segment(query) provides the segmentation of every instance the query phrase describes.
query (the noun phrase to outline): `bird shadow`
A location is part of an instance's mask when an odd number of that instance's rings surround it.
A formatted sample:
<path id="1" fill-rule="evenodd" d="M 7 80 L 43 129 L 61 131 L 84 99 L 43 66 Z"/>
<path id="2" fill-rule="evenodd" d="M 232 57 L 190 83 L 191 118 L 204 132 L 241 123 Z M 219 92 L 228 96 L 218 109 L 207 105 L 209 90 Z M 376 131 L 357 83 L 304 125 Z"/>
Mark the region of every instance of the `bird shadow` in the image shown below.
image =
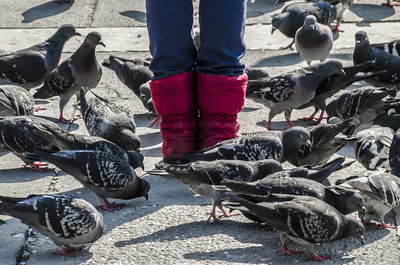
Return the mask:
<path id="1" fill-rule="evenodd" d="M 140 135 L 141 143 L 141 148 L 144 148 L 156 145 L 162 142 L 160 133 L 157 131 L 152 133 L 142 134 Z"/>
<path id="2" fill-rule="evenodd" d="M 48 172 L 42 172 L 30 170 L 29 168 L 24 168 L 22 167 L 23 163 L 21 160 L 19 167 L 4 169 L 0 169 L 0 183 L 18 183 L 31 182 L 44 177 L 48 175 Z"/>
<path id="3" fill-rule="evenodd" d="M 389 17 L 395 14 L 395 10 L 393 7 L 385 6 L 379 6 L 379 8 L 378 9 L 376 4 L 366 4 L 354 3 L 350 8 L 351 11 L 359 17 L 361 17 L 363 20 L 356 25 L 360 26 L 367 26 L 372 22 L 376 22 Z M 370 11 L 373 10 L 373 12 Z"/>
<path id="4" fill-rule="evenodd" d="M 22 23 L 29 23 L 34 21 L 40 19 L 56 15 L 64 12 L 71 8 L 74 2 L 74 0 L 72 0 L 71 3 L 61 4 L 51 1 L 44 3 L 29 9 L 22 13 L 23 18 Z"/>
<path id="5" fill-rule="evenodd" d="M 146 157 L 160 157 L 161 151 L 161 147 L 152 147 L 154 148 L 141 149 L 140 152 Z"/>
<path id="6" fill-rule="evenodd" d="M 275 56 L 262 59 L 254 63 L 253 67 L 275 67 L 293 65 L 302 62 L 303 60 L 297 52 L 293 52 L 293 53 Z"/>
<path id="7" fill-rule="evenodd" d="M 275 3 L 275 0 L 249 0 L 247 3 L 247 9 L 246 16 L 247 18 L 251 18 L 261 16 L 267 13 L 269 13 L 281 8 L 284 4 L 282 3 Z"/>
<path id="8" fill-rule="evenodd" d="M 245 107 L 244 107 L 241 112 L 250 112 L 257 111 L 258 110 L 262 108 Z"/>
<path id="9" fill-rule="evenodd" d="M 50 102 L 46 100 L 36 100 L 35 98 L 35 105 L 40 105 L 38 104 L 42 105 L 45 104 L 49 104 Z"/>
<path id="10" fill-rule="evenodd" d="M 136 113 L 138 114 L 134 114 L 134 116 L 135 122 L 137 127 L 150 127 L 150 122 L 155 118 L 153 117 L 149 117 L 148 113 Z"/>
<path id="11" fill-rule="evenodd" d="M 146 13 L 140 11 L 134 10 L 130 10 L 128 11 L 120 12 L 119 14 L 123 16 L 125 16 L 134 19 L 134 20 L 139 22 L 146 23 Z"/>
<path id="12" fill-rule="evenodd" d="M 329 54 L 329 59 L 334 59 L 349 60 L 353 60 L 353 54 L 351 53 L 336 53 L 332 54 Z"/>

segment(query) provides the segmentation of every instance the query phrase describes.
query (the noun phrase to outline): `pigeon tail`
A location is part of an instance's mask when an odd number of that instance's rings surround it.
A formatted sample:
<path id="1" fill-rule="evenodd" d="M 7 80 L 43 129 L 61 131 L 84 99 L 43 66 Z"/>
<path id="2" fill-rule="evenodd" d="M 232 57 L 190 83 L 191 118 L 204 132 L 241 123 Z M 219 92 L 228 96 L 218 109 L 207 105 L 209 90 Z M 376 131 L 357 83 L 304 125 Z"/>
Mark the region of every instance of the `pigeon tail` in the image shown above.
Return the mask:
<path id="1" fill-rule="evenodd" d="M 307 178 L 321 183 L 322 182 L 329 177 L 332 173 L 341 168 L 342 165 L 346 158 L 342 157 L 338 157 L 332 161 L 321 166 L 317 169 L 318 168 L 315 168 L 309 174 Z M 313 171 L 317 170 L 316 171 L 316 172 Z"/>

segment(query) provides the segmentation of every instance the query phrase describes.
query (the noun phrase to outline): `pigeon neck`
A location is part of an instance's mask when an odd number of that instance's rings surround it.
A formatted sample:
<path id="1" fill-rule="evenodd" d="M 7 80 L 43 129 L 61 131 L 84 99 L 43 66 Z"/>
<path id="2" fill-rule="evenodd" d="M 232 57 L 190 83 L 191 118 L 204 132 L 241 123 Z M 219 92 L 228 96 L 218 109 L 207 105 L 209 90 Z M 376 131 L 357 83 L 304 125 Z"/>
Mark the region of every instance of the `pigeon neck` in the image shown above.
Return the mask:
<path id="1" fill-rule="evenodd" d="M 91 45 L 85 43 L 84 42 L 72 56 L 71 59 L 72 61 L 79 60 L 81 64 L 86 65 L 90 65 L 94 62 L 92 61 L 96 61 L 95 52 L 95 47 Z"/>

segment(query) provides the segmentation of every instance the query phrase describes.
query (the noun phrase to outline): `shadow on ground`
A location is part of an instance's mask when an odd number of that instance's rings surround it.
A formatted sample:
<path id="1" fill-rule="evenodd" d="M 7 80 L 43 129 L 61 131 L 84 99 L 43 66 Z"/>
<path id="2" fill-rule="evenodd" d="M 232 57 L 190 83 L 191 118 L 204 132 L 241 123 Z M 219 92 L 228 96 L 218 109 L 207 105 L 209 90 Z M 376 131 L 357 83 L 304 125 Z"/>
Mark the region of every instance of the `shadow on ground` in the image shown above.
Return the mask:
<path id="1" fill-rule="evenodd" d="M 125 16 L 134 19 L 134 20 L 139 22 L 146 23 L 146 13 L 140 11 L 134 10 L 130 10 L 128 11 L 120 12 L 119 14 L 123 16 Z"/>
<path id="2" fill-rule="evenodd" d="M 56 15 L 64 12 L 71 8 L 74 2 L 74 0 L 72 0 L 71 3 L 61 4 L 51 1 L 42 4 L 29 9 L 21 14 L 24 18 L 22 22 L 23 23 L 29 23 L 34 21 L 40 19 Z"/>

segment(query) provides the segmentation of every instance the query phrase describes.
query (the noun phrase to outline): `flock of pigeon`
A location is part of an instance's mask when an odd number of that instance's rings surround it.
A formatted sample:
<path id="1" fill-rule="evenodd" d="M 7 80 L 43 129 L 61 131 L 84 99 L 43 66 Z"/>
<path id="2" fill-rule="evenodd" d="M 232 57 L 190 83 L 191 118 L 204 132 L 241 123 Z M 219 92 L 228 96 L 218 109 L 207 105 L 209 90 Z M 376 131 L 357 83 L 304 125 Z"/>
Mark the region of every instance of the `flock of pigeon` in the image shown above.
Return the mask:
<path id="1" fill-rule="evenodd" d="M 177 179 L 185 184 L 194 192 L 212 200 L 212 210 L 208 221 L 221 222 L 215 213 L 218 207 L 226 218 L 232 215 L 224 209 L 237 210 L 254 222 L 264 223 L 281 232 L 282 252 L 291 255 L 296 253 L 287 249 L 287 242 L 292 241 L 304 247 L 315 262 L 330 259 L 313 252 L 315 244 L 353 237 L 364 243 L 365 224 L 378 223 L 379 227 L 389 229 L 394 227 L 385 222 L 385 216 L 393 210 L 396 224 L 400 222 L 400 115 L 400 101 L 397 97 L 397 87 L 400 83 L 400 57 L 396 55 L 396 42 L 385 45 L 370 45 L 366 31 L 355 33 L 354 66 L 344 67 L 337 61 L 323 62 L 272 77 L 262 70 L 246 68 L 249 79 L 246 97 L 269 107 L 268 131 L 248 133 L 236 138 L 224 141 L 204 150 L 184 154 L 180 164 L 168 164 L 162 161 L 146 173 Z M 114 211 L 121 206 L 106 199 L 113 198 L 127 200 L 139 197 L 148 198 L 151 183 L 137 175 L 135 169 L 144 167 L 134 117 L 130 110 L 92 93 L 93 97 L 87 99 L 86 94 L 98 85 L 102 75 L 102 68 L 96 60 L 96 46 L 104 45 L 100 33 L 90 32 L 81 45 L 69 58 L 59 63 L 64 44 L 73 36 L 80 35 L 72 25 L 64 25 L 52 36 L 44 42 L 29 48 L 0 56 L 0 151 L 12 152 L 34 170 L 43 170 L 49 162 L 72 176 L 97 195 L 103 210 Z M 74 255 L 81 250 L 80 245 L 96 241 L 103 234 L 104 222 L 101 213 L 87 201 L 67 195 L 31 195 L 25 198 L 0 196 L 0 210 L 36 229 L 60 247 L 59 254 Z M 351 0 L 333 4 L 324 2 L 293 3 L 287 6 L 272 21 L 273 27 L 293 39 L 300 54 L 310 65 L 313 60 L 325 61 L 333 44 L 331 28 L 323 26 L 337 19 L 336 31 Z M 130 59 L 111 56 L 101 64 L 113 70 L 122 82 L 138 97 L 154 119 L 151 125 L 157 124 L 159 120 L 152 104 L 149 83 L 152 76 L 148 60 Z M 44 99 L 59 95 L 59 122 L 68 122 L 63 115 L 64 106 L 75 94 L 89 135 L 79 135 L 61 129 L 56 123 L 35 116 L 35 99 Z M 355 161 L 345 163 L 345 157 L 331 158 L 348 143 L 353 143 L 355 158 L 366 170 L 352 173 L 330 185 L 325 185 L 332 172 L 345 169 Z M 313 120 L 317 112 L 322 111 L 314 125 L 306 128 L 294 125 L 289 118 L 293 109 L 303 109 L 312 106 L 316 109 L 313 115 L 306 119 Z M 271 119 L 282 111 L 291 126 L 282 131 L 271 131 Z M 353 83 L 363 80 L 371 85 L 350 90 L 344 90 Z M 326 111 L 328 121 L 335 117 L 342 121 L 329 124 L 321 123 Z M 286 169 L 281 165 L 286 161 L 295 168 Z M 33 96 L 28 91 L 33 88 L 37 89 Z M 358 218 L 347 215 L 357 212 Z M 333 97 L 340 90 L 342 95 Z"/>

